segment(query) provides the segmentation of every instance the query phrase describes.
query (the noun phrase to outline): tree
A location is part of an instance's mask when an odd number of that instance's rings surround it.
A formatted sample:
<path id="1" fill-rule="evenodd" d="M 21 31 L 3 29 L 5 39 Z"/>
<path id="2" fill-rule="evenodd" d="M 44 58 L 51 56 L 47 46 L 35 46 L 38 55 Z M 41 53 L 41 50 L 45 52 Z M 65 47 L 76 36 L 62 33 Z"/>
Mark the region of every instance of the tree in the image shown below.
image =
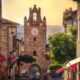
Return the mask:
<path id="1" fill-rule="evenodd" d="M 59 33 L 55 34 L 51 36 L 50 36 L 48 40 L 49 40 L 49 46 L 51 50 L 51 62 L 55 64 L 55 63 L 59 64 L 63 64 L 67 61 L 74 59 L 76 56 L 76 35 L 75 37 L 76 34 L 74 30 L 75 29 L 71 27 L 68 31 L 68 32 L 67 32 Z M 72 34 L 68 34 L 68 33 L 69 32 Z M 74 36 L 74 34 L 75 34 L 75 35 Z"/>

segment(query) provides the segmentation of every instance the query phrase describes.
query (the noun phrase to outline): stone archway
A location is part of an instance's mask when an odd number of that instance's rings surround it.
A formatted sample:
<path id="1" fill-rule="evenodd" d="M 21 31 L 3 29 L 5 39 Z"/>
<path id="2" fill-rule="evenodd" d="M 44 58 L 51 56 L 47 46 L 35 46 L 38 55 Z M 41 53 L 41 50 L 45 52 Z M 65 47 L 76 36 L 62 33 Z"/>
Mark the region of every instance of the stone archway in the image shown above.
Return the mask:
<path id="1" fill-rule="evenodd" d="M 29 69 L 29 74 L 31 79 L 41 79 L 41 70 L 40 66 L 36 64 L 32 64 Z"/>

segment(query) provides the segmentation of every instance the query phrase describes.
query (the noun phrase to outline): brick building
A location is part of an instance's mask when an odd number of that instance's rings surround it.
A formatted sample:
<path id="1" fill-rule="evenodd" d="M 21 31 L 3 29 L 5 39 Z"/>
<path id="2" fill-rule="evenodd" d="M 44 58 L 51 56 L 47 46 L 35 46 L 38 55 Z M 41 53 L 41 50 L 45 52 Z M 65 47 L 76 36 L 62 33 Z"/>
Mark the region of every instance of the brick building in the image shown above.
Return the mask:
<path id="1" fill-rule="evenodd" d="M 47 65 L 45 56 L 46 48 L 46 27 L 47 27 L 46 23 L 46 19 L 44 16 L 42 20 L 41 18 L 41 8 L 39 7 L 38 9 L 35 4 L 34 7 L 29 9 L 29 16 L 28 20 L 26 16 L 24 19 L 24 47 L 25 55 L 32 55 L 37 57 L 37 58 L 36 62 L 34 62 L 31 64 L 27 65 L 27 71 L 29 72 L 30 76 L 33 76 L 33 74 L 36 75 L 36 70 L 35 70 L 36 68 L 41 75 L 42 76 L 47 69 Z"/>
<path id="2" fill-rule="evenodd" d="M 14 47 L 15 49 L 16 44 L 17 32 L 17 28 L 19 24 L 10 20 L 2 18 L 2 1 L 0 0 L 0 54 L 2 54 L 6 56 L 7 57 L 9 52 L 13 50 Z"/>

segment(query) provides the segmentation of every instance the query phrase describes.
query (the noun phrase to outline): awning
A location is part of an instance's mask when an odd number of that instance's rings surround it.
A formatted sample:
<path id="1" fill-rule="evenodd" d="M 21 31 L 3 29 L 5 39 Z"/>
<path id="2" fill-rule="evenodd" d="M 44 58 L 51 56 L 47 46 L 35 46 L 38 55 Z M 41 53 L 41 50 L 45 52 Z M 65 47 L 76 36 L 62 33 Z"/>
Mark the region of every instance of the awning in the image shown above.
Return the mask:
<path id="1" fill-rule="evenodd" d="M 27 63 L 31 63 L 35 61 L 36 61 L 36 57 L 28 55 L 20 55 L 18 59 L 18 63 L 23 62 Z"/>

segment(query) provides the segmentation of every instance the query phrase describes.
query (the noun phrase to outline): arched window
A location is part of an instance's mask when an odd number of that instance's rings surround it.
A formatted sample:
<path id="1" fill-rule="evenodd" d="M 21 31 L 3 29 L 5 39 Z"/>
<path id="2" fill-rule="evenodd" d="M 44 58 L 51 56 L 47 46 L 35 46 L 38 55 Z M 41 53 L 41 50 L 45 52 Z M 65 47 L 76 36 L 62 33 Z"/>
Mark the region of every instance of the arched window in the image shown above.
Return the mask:
<path id="1" fill-rule="evenodd" d="M 37 14 L 35 13 L 33 13 L 33 21 L 37 21 Z"/>

